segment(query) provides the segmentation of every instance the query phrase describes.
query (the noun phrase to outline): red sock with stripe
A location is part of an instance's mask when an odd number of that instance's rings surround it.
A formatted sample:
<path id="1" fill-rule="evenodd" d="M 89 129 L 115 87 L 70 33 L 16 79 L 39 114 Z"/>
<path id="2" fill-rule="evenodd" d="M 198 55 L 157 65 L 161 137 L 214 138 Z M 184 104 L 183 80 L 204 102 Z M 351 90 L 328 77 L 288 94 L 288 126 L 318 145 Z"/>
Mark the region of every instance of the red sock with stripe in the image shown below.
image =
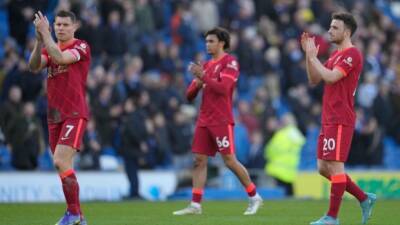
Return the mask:
<path id="1" fill-rule="evenodd" d="M 200 204 L 202 200 L 203 192 L 204 192 L 202 188 L 193 188 L 192 191 L 192 202 L 194 202 Z"/>
<path id="2" fill-rule="evenodd" d="M 80 207 L 79 196 L 79 185 L 77 181 L 77 179 L 75 175 L 75 170 L 71 169 L 60 174 L 60 177 L 62 182 L 62 186 L 65 198 L 67 203 L 67 207 L 69 212 L 74 215 L 79 215 L 81 211 Z"/>
<path id="3" fill-rule="evenodd" d="M 346 191 L 352 195 L 360 202 L 362 202 L 366 200 L 368 196 L 365 193 L 358 185 L 353 182 L 348 174 L 346 174 L 346 181 L 347 179 L 346 186 Z M 331 180 L 331 178 L 329 177 L 326 178 L 329 180 Z"/>
<path id="4" fill-rule="evenodd" d="M 342 197 L 346 189 L 346 182 L 347 184 L 346 178 L 346 174 L 339 174 L 331 176 L 331 188 L 330 203 L 329 210 L 327 214 L 329 216 L 336 218 L 338 214 L 340 207 L 342 199 Z"/>
<path id="5" fill-rule="evenodd" d="M 346 191 L 351 194 L 356 198 L 357 198 L 359 202 L 362 202 L 367 199 L 367 196 L 364 191 L 361 190 L 359 186 L 355 184 L 347 174 L 346 175 L 347 180 L 346 187 Z"/>
<path id="6" fill-rule="evenodd" d="M 257 192 L 256 191 L 256 187 L 254 183 L 250 183 L 246 188 L 246 191 L 249 197 L 251 197 L 255 196 Z"/>

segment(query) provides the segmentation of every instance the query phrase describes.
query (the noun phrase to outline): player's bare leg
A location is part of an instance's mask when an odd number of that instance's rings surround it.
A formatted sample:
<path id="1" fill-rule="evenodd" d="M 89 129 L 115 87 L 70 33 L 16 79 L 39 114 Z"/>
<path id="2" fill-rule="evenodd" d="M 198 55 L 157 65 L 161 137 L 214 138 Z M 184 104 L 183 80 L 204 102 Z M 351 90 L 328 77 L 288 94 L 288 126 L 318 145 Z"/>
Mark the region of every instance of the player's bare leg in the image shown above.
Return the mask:
<path id="1" fill-rule="evenodd" d="M 206 183 L 207 175 L 207 170 L 208 156 L 206 155 L 198 154 L 194 154 L 194 165 L 192 175 L 193 188 L 199 189 L 203 189 Z"/>
<path id="2" fill-rule="evenodd" d="M 251 180 L 249 175 L 247 171 L 244 167 L 236 158 L 234 154 L 221 154 L 222 157 L 226 166 L 237 176 L 243 186 L 246 187 L 251 184 Z"/>
<path id="3" fill-rule="evenodd" d="M 76 154 L 76 150 L 69 146 L 65 145 L 57 145 L 55 151 L 53 158 L 54 165 L 58 172 L 62 182 L 63 191 L 66 199 L 67 205 L 67 210 L 65 214 L 55 225 L 77 225 L 81 224 L 81 214 L 79 198 L 79 186 L 73 169 L 73 165 L 74 155 Z"/>
<path id="4" fill-rule="evenodd" d="M 256 188 L 254 184 L 251 180 L 249 175 L 245 167 L 239 162 L 234 154 L 221 154 L 225 164 L 238 178 L 245 189 L 249 197 L 249 203 L 248 207 L 244 213 L 244 215 L 252 215 L 256 213 L 261 205 L 263 201 L 260 195 L 256 192 Z"/>
<path id="5" fill-rule="evenodd" d="M 192 175 L 193 188 L 192 191 L 192 200 L 190 204 L 185 208 L 184 209 L 173 212 L 173 215 L 181 215 L 198 214 L 202 214 L 201 203 L 203 192 L 207 177 L 207 168 L 208 156 L 206 155 L 198 154 L 194 154 L 194 165 Z"/>
<path id="6" fill-rule="evenodd" d="M 73 168 L 73 160 L 76 153 L 76 150 L 69 146 L 65 145 L 60 145 L 60 144 L 56 146 L 56 149 L 53 158 L 53 162 L 55 167 L 60 174 L 63 173 L 68 170 Z"/>

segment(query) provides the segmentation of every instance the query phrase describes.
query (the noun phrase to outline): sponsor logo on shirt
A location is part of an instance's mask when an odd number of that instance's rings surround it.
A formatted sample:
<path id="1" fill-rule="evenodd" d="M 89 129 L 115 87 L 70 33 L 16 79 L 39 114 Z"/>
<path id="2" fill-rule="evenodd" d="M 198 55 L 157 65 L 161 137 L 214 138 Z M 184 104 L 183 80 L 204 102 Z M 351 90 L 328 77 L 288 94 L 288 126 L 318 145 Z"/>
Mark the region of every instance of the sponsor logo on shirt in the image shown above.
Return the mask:
<path id="1" fill-rule="evenodd" d="M 230 62 L 227 66 L 229 68 L 231 68 L 235 70 L 238 70 L 238 63 L 234 60 Z"/>
<path id="2" fill-rule="evenodd" d="M 57 65 L 54 67 L 48 67 L 48 78 L 51 78 L 59 74 L 63 73 L 68 72 L 68 65 Z"/>
<path id="3" fill-rule="evenodd" d="M 352 57 L 347 57 L 346 59 L 342 59 L 344 60 L 342 61 L 351 67 L 353 66 L 352 63 Z"/>

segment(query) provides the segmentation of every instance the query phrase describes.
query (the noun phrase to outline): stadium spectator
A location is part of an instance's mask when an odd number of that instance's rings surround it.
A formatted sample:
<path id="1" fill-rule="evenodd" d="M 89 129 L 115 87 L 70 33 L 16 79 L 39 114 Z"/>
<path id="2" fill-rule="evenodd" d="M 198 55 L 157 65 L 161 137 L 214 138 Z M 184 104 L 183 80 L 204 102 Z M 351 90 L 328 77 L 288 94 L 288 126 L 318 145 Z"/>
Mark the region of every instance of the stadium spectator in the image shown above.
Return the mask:
<path id="1" fill-rule="evenodd" d="M 148 131 L 146 127 L 145 122 L 147 118 L 145 113 L 139 109 L 132 98 L 128 98 L 124 104 L 124 116 L 122 120 L 121 133 L 121 145 L 119 151 L 124 161 L 125 168 L 125 172 L 127 175 L 130 186 L 130 190 L 128 196 L 125 197 L 128 199 L 133 199 L 140 198 L 139 191 L 139 186 L 138 171 L 140 163 L 144 163 L 143 155 L 148 151 L 148 145 L 146 142 L 148 135 Z"/>
<path id="2" fill-rule="evenodd" d="M 371 167 L 381 165 L 383 161 L 383 139 L 384 131 L 378 126 L 377 119 L 370 113 L 363 109 L 358 109 L 357 116 L 356 126 L 350 152 L 348 161 L 349 165 L 358 166 L 362 166 Z"/>
<path id="3" fill-rule="evenodd" d="M 196 26 L 196 30 L 201 33 L 205 33 L 206 31 L 211 29 L 219 25 L 219 18 L 220 20 L 217 4 L 215 1 L 209 0 L 196 0 L 191 2 L 191 11 L 194 17 L 194 22 L 195 22 L 194 26 Z"/>
<path id="4" fill-rule="evenodd" d="M 192 158 L 190 153 L 191 143 L 192 138 L 193 134 L 192 127 L 188 120 L 188 117 L 184 115 L 182 111 L 174 112 L 173 120 L 170 122 L 168 127 L 169 131 L 173 156 L 173 167 L 179 170 L 185 168 L 187 169 L 191 167 L 191 162 Z"/>
<path id="5" fill-rule="evenodd" d="M 37 168 L 38 164 L 38 159 L 41 152 L 45 149 L 45 145 L 44 141 L 43 132 L 40 122 L 37 118 L 35 114 L 35 105 L 31 102 L 26 102 L 23 106 L 23 112 L 18 112 L 13 118 L 10 122 L 10 129 L 9 138 L 11 149 L 11 160 L 13 167 L 19 170 L 33 170 Z"/>
<path id="6" fill-rule="evenodd" d="M 144 34 L 151 34 L 153 33 L 155 29 L 154 18 L 153 12 L 151 6 L 148 2 L 148 0 L 138 0 L 136 1 L 135 10 L 136 26 L 138 26 L 139 33 Z"/>
<path id="7" fill-rule="evenodd" d="M 117 129 L 117 125 L 118 119 L 121 115 L 123 110 L 121 105 L 117 104 L 116 100 L 112 98 L 112 87 L 108 85 L 102 85 L 100 89 L 97 98 L 92 100 L 92 114 L 94 118 L 99 135 L 99 141 L 103 147 L 113 147 L 113 135 Z"/>
<path id="8" fill-rule="evenodd" d="M 0 125 L 4 134 L 6 143 L 7 143 L 12 140 L 9 136 L 11 135 L 12 125 L 12 121 L 22 113 L 23 104 L 22 101 L 22 91 L 20 87 L 16 86 L 12 86 L 9 91 L 8 95 L 8 99 L 6 101 L 2 103 L 0 113 Z"/>
<path id="9" fill-rule="evenodd" d="M 80 155 L 79 166 L 82 170 L 99 170 L 100 168 L 100 157 L 102 148 L 101 142 L 100 142 L 95 120 L 91 119 L 88 122 L 86 132 L 83 138 L 83 141 L 82 154 Z"/>
<path id="10" fill-rule="evenodd" d="M 8 23 L 9 21 L 10 32 L 11 36 L 15 38 L 17 42 L 20 47 L 24 48 L 26 43 L 27 43 L 27 39 L 29 31 L 29 26 L 34 17 L 34 11 L 40 10 L 44 12 L 47 6 L 47 1 L 37 0 L 29 1 L 25 1 L 18 0 L 14 1 L 7 1 L 7 10 L 9 14 L 9 18 Z"/>
<path id="11" fill-rule="evenodd" d="M 156 161 L 159 163 L 157 164 L 165 167 L 168 167 L 172 165 L 172 150 L 171 141 L 169 135 L 168 127 L 167 122 L 162 112 L 158 112 L 154 115 L 153 119 L 154 125 L 154 134 L 155 138 L 158 148 L 158 150 L 156 154 Z"/>
<path id="12" fill-rule="evenodd" d="M 250 137 L 249 158 L 247 164 L 245 164 L 246 167 L 250 169 L 264 169 L 266 162 L 266 161 L 264 157 L 264 139 L 261 130 L 257 130 L 252 133 Z"/>
<path id="13" fill-rule="evenodd" d="M 98 35 L 103 32 L 102 23 L 100 16 L 96 13 L 89 12 L 88 16 L 87 21 L 83 21 L 82 27 L 78 30 L 77 35 L 77 37 L 87 41 L 91 44 L 92 48 L 93 59 L 94 61 L 92 65 L 93 67 L 102 61 L 98 61 L 104 52 L 103 43 L 105 42 L 103 41 L 104 35 Z"/>
<path id="14" fill-rule="evenodd" d="M 283 188 L 285 195 L 290 197 L 294 195 L 293 184 L 297 175 L 300 158 L 301 149 L 305 142 L 305 138 L 304 136 L 297 127 L 296 120 L 293 114 L 287 113 L 282 116 L 280 123 L 281 125 L 266 145 L 264 155 L 267 162 L 265 169 L 266 173 L 273 177 L 279 187 Z"/>
<path id="15" fill-rule="evenodd" d="M 107 63 L 111 64 L 115 61 L 119 61 L 122 57 L 127 51 L 127 42 L 124 31 L 121 24 L 121 13 L 117 10 L 112 10 L 108 16 L 107 24 L 102 32 L 103 34 L 103 41 L 102 46 L 109 57 L 109 59 Z"/>

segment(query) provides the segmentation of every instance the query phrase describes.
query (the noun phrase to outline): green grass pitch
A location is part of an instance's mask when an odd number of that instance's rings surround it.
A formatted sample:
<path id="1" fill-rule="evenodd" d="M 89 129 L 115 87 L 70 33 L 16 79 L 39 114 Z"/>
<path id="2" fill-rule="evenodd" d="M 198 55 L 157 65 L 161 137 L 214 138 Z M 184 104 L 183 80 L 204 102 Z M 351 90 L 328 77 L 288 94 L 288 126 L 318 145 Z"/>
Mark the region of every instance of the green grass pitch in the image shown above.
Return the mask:
<path id="1" fill-rule="evenodd" d="M 133 202 L 101 203 L 84 203 L 83 208 L 89 225 L 262 225 L 308 225 L 310 221 L 318 218 L 324 213 L 328 206 L 328 201 L 278 200 L 280 201 L 265 201 L 263 206 L 257 215 L 253 216 L 243 216 L 242 214 L 247 206 L 247 202 L 243 201 L 205 201 L 203 204 L 203 214 L 194 216 L 173 216 L 171 212 L 186 206 L 187 202 L 178 201 L 166 202 L 145 202 L 141 201 Z M 53 225 L 59 218 L 65 208 L 64 204 L 0 204 L 0 224 L 9 225 Z M 368 224 L 373 225 L 400 225 L 400 200 L 378 200 L 375 206 L 372 217 Z M 359 225 L 361 220 L 359 204 L 354 200 L 347 200 L 343 202 L 340 214 L 340 221 L 342 225 Z"/>

